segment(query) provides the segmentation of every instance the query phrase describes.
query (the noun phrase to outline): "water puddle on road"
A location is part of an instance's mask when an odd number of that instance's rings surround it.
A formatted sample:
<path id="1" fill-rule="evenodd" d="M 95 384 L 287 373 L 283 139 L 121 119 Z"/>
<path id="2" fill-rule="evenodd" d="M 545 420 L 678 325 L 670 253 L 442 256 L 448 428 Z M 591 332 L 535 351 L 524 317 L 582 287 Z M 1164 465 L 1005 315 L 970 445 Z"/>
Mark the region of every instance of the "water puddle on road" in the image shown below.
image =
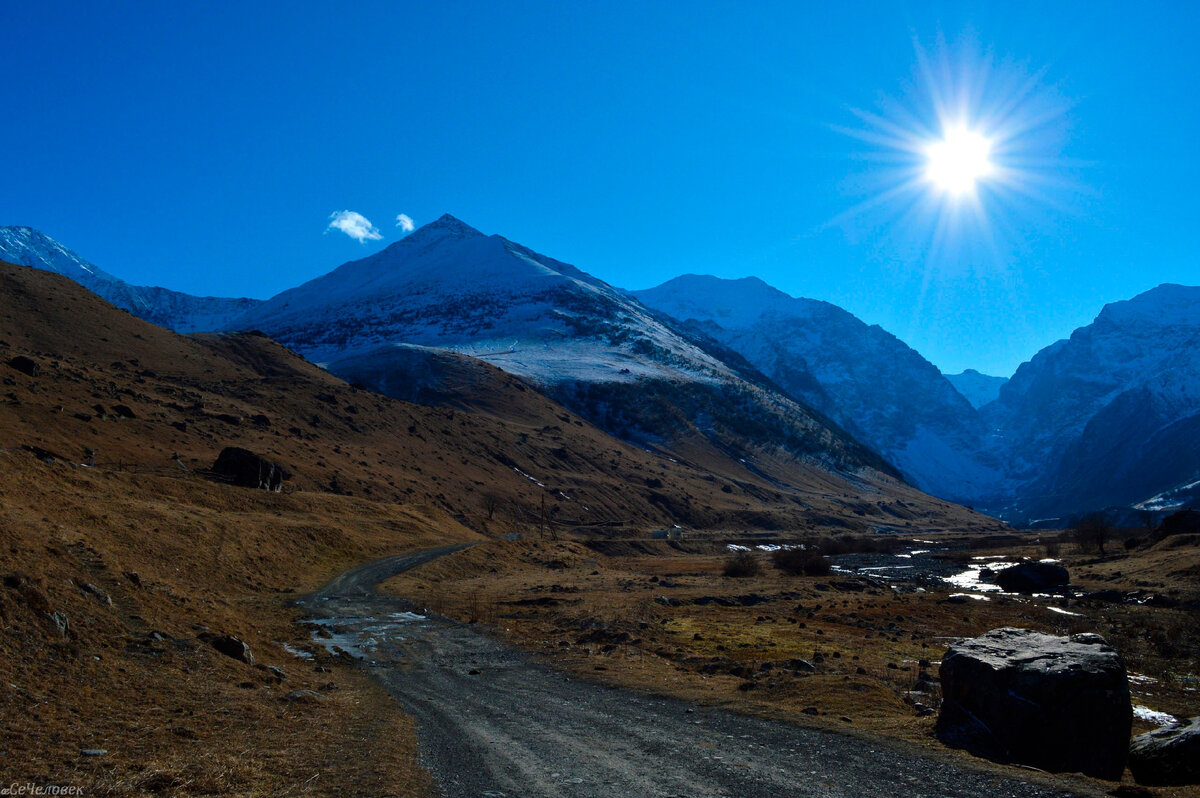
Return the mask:
<path id="1" fill-rule="evenodd" d="M 313 640 L 321 645 L 331 654 L 336 655 L 343 652 L 356 659 L 366 659 L 377 651 L 384 644 L 402 642 L 406 639 L 403 633 L 417 624 L 429 620 L 426 616 L 406 611 L 389 613 L 385 619 L 372 616 L 358 618 L 335 617 L 310 619 L 306 622 L 314 627 L 312 634 Z"/>

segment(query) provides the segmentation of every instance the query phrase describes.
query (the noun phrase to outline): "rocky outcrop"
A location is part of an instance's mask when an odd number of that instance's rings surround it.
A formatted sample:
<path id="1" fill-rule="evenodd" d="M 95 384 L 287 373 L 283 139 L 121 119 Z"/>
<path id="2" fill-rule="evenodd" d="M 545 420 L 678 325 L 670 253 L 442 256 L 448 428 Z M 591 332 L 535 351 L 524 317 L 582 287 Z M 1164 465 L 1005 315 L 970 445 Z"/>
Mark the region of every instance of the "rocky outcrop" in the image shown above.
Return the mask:
<path id="1" fill-rule="evenodd" d="M 290 472 L 281 465 L 242 448 L 234 447 L 226 447 L 219 455 L 211 470 L 218 477 L 239 486 L 280 492 L 283 481 L 291 478 Z"/>
<path id="2" fill-rule="evenodd" d="M 998 571 L 995 577 L 995 582 L 1003 591 L 1032 594 L 1057 592 L 1066 587 L 1069 581 L 1069 574 L 1066 568 L 1049 563 L 1035 562 L 1023 562 Z"/>
<path id="3" fill-rule="evenodd" d="M 1119 779 L 1124 770 L 1133 719 L 1126 671 L 1119 654 L 1098 635 L 1088 634 L 1058 637 L 1016 628 L 1000 628 L 977 638 L 959 641 L 946 654 L 939 669 L 944 699 L 936 729 L 942 742 L 991 759 L 1020 763 L 1055 772 L 1080 772 L 1105 779 Z"/>
<path id="4" fill-rule="evenodd" d="M 1174 726 L 1157 730 L 1134 738 L 1130 746 L 1129 767 L 1136 780 L 1141 784 L 1154 785 L 1177 785 L 1200 784 L 1200 717 L 1195 717 Z"/>

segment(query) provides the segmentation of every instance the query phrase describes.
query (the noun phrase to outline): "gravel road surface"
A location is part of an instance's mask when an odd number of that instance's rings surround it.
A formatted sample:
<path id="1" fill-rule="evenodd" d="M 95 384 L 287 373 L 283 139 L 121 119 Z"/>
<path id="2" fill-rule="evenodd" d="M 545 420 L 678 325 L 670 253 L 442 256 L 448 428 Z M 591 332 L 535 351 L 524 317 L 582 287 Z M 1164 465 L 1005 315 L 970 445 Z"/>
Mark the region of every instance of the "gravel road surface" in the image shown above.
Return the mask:
<path id="1" fill-rule="evenodd" d="M 327 645 L 341 648 L 360 661 L 417 720 L 422 759 L 449 798 L 603 797 L 776 798 L 783 796 L 949 796 L 1035 798 L 1102 793 L 1070 792 L 944 761 L 898 744 L 796 726 L 570 678 L 467 625 L 421 614 L 404 600 L 381 596 L 371 590 L 381 580 L 463 547 L 445 547 L 382 560 L 343 574 L 304 602 L 314 615 Z"/>

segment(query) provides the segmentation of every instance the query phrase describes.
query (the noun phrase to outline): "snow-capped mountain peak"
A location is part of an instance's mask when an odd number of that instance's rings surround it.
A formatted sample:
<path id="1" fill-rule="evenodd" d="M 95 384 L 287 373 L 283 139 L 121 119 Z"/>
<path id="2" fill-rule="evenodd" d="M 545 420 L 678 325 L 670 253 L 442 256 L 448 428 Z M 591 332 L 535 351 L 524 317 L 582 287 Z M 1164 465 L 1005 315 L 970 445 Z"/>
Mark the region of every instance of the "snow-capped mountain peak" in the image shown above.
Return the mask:
<path id="1" fill-rule="evenodd" d="M 767 315 L 802 316 L 811 314 L 827 304 L 816 300 L 795 298 L 754 276 L 735 279 L 720 278 L 710 275 L 685 274 L 654 288 L 632 292 L 643 302 L 678 319 L 715 323 L 726 329 L 743 329 L 754 325 Z"/>
<path id="2" fill-rule="evenodd" d="M 1118 301 L 1105 305 L 1096 319 L 1097 324 L 1130 325 L 1150 325 L 1156 327 L 1180 326 L 1187 327 L 1200 327 L 1200 316 L 1196 316 L 1196 309 L 1200 304 L 1200 287 L 1174 284 L 1162 284 L 1128 300 Z"/>

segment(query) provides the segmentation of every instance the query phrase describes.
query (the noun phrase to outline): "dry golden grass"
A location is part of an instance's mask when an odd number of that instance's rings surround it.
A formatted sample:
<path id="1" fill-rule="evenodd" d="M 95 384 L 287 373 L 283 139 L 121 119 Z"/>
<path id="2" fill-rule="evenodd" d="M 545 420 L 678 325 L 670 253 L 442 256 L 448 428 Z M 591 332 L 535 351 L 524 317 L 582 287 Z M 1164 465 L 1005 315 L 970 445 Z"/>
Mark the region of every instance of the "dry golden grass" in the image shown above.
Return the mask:
<path id="1" fill-rule="evenodd" d="M 414 729 L 383 690 L 355 670 L 323 659 L 300 660 L 283 651 L 282 642 L 303 643 L 309 635 L 295 624 L 301 611 L 285 606 L 287 593 L 316 587 L 337 569 L 374 557 L 472 535 L 448 519 L 399 506 L 371 505 L 369 513 L 353 498 L 315 494 L 271 495 L 208 483 L 186 475 L 158 477 L 46 465 L 24 454 L 0 453 L 0 545 L 6 553 L 6 585 L 0 588 L 0 675 L 3 727 L 0 781 L 85 786 L 95 793 L 326 794 L 337 790 L 360 794 L 429 795 L 429 778 L 416 762 Z M 218 653 L 197 636 L 204 631 L 235 635 L 249 643 L 257 663 L 253 667 Z M 298 688 L 319 692 L 325 699 L 290 703 L 283 696 Z M 61 613 L 70 624 L 62 636 L 45 613 Z M 266 666 L 281 668 L 287 679 L 280 684 Z M 97 586 L 112 604 L 84 590 L 87 585 Z M 83 756 L 83 749 L 106 749 L 105 756 Z"/>

